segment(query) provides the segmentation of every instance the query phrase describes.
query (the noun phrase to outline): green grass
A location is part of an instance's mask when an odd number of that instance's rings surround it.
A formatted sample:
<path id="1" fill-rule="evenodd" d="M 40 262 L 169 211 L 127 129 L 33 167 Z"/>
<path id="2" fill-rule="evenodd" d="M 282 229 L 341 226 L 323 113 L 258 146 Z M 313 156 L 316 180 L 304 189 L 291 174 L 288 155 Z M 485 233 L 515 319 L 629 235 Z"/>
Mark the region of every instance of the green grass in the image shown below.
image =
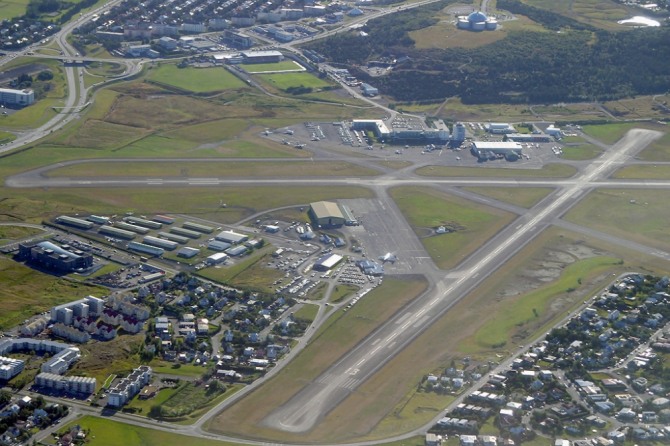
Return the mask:
<path id="1" fill-rule="evenodd" d="M 199 271 L 198 275 L 208 279 L 232 286 L 244 288 L 270 293 L 274 291 L 273 282 L 282 277 L 283 273 L 276 269 L 264 266 L 270 261 L 270 255 L 276 248 L 268 244 L 267 245 L 244 258 L 232 260 L 233 264 L 220 267 L 210 267 Z"/>
<path id="2" fill-rule="evenodd" d="M 149 413 L 152 407 L 156 405 L 162 405 L 179 391 L 185 384 L 184 382 L 178 386 L 173 388 L 163 388 L 157 393 L 155 397 L 148 399 L 140 399 L 139 395 L 129 402 L 126 407 L 137 410 L 137 412 L 143 416 L 148 416 Z"/>
<path id="3" fill-rule="evenodd" d="M 612 176 L 613 178 L 624 179 L 652 179 L 667 180 L 670 176 L 670 166 L 664 164 L 654 165 L 644 164 L 646 165 L 632 165 L 626 166 L 615 172 Z"/>
<path id="4" fill-rule="evenodd" d="M 421 240 L 428 253 L 439 268 L 445 269 L 455 266 L 508 223 L 512 220 L 513 216 L 508 213 L 456 198 L 429 188 L 415 187 L 398 187 L 391 190 L 391 196 L 394 200 Z M 434 234 L 433 229 L 441 225 L 455 227 L 455 232 L 443 234 Z"/>
<path id="5" fill-rule="evenodd" d="M 640 127 L 640 123 L 630 122 L 624 122 L 620 123 L 616 123 L 597 125 L 586 125 L 581 128 L 586 134 L 607 144 L 613 144 L 624 136 L 629 130 Z"/>
<path id="6" fill-rule="evenodd" d="M 5 257 L 0 257 L 0 281 L 3 285 L 0 289 L 0 329 L 7 329 L 16 325 L 34 315 L 48 310 L 53 306 L 73 300 L 91 294 L 99 296 L 106 295 L 108 291 L 104 288 L 85 284 L 72 280 L 57 277 L 39 272 Z"/>
<path id="7" fill-rule="evenodd" d="M 206 367 L 193 365 L 194 364 L 183 364 L 166 362 L 164 361 L 155 359 L 150 364 L 155 373 L 159 373 L 187 377 L 199 377 L 203 375 L 207 369 Z"/>
<path id="8" fill-rule="evenodd" d="M 670 197 L 670 192 L 666 190 L 647 190 L 602 189 L 592 192 L 565 216 L 569 221 L 589 227 L 629 240 L 666 250 L 670 249 L 670 234 L 667 230 L 667 223 L 670 219 L 670 207 L 666 205 Z"/>
<path id="9" fill-rule="evenodd" d="M 302 68 L 295 62 L 291 60 L 287 60 L 280 62 L 275 63 L 255 64 L 242 64 L 239 66 L 249 73 L 256 73 L 272 71 L 281 71 L 298 70 Z"/>
<path id="10" fill-rule="evenodd" d="M 605 271 L 621 263 L 619 259 L 603 256 L 599 256 L 576 261 L 565 268 L 559 280 L 525 295 L 518 299 L 515 304 L 501 307 L 496 314 L 496 318 L 478 330 L 474 337 L 473 341 L 476 345 L 475 350 L 493 348 L 511 339 L 514 332 L 534 320 L 542 317 L 554 298 L 567 290 L 576 289 L 580 286 L 582 278 L 591 274 Z"/>
<path id="11" fill-rule="evenodd" d="M 10 19 L 24 15 L 26 12 L 26 8 L 30 0 L 4 0 L 0 4 L 0 21 L 6 19 Z"/>
<path id="12" fill-rule="evenodd" d="M 181 386 L 160 404 L 162 417 L 167 418 L 182 418 L 188 416 L 197 410 L 209 405 L 212 401 L 224 394 L 224 391 L 214 390 L 214 387 L 206 388 L 204 384 L 198 385 L 193 382 L 188 382 Z"/>
<path id="13" fill-rule="evenodd" d="M 330 297 L 330 303 L 337 303 L 343 300 L 350 295 L 358 291 L 360 288 L 354 285 L 342 284 L 337 284 L 334 288 L 332 293 Z"/>
<path id="14" fill-rule="evenodd" d="M 426 166 L 415 170 L 416 174 L 423 176 L 450 177 L 488 177 L 511 178 L 568 178 L 574 175 L 578 171 L 573 166 L 555 163 L 546 165 L 540 169 L 497 168 L 473 167 Z"/>
<path id="15" fill-rule="evenodd" d="M 294 313 L 294 319 L 303 321 L 309 324 L 313 322 L 317 315 L 319 307 L 318 305 L 310 304 L 303 304 L 299 310 Z"/>
<path id="16" fill-rule="evenodd" d="M 582 145 L 571 146 L 563 146 L 562 150 L 563 152 L 561 158 L 569 160 L 590 160 L 595 158 L 601 154 L 603 150 L 599 147 L 591 144 L 580 144 Z"/>
<path id="17" fill-rule="evenodd" d="M 175 64 L 162 63 L 156 68 L 151 69 L 147 75 L 147 79 L 153 81 L 180 89 L 197 93 L 203 93 L 242 88 L 246 86 L 243 82 L 232 74 L 227 70 L 219 67 L 209 68 L 195 68 L 191 67 L 183 68 L 178 68 Z"/>
<path id="18" fill-rule="evenodd" d="M 62 432 L 75 425 L 80 425 L 82 429 L 91 430 L 86 444 L 90 446 L 126 446 L 130 445 L 145 446 L 215 446 L 238 445 L 233 443 L 188 436 L 166 431 L 162 431 L 123 423 L 107 418 L 101 418 L 90 416 L 84 416 L 69 424 Z"/>
<path id="19" fill-rule="evenodd" d="M 12 141 L 17 138 L 16 137 L 13 133 L 2 131 L 0 131 L 0 144 L 5 143 L 7 143 Z"/>
<path id="20" fill-rule="evenodd" d="M 45 231 L 36 228 L 19 226 L 4 225 L 0 225 L 0 244 L 5 244 L 1 242 L 6 242 L 18 240 L 45 234 Z"/>
<path id="21" fill-rule="evenodd" d="M 492 187 L 466 187 L 463 189 L 498 200 L 527 208 L 530 208 L 536 204 L 553 190 L 552 188 L 545 188 L 541 187 L 535 188 L 524 188 L 520 187 L 508 188 L 502 187 L 498 188 Z"/>
<path id="22" fill-rule="evenodd" d="M 297 73 L 258 74 L 257 76 L 265 82 L 280 90 L 285 91 L 290 88 L 301 87 L 316 89 L 330 86 L 330 83 L 315 76 L 309 73 L 300 72 Z"/>
<path id="23" fill-rule="evenodd" d="M 664 136 L 654 141 L 640 153 L 639 158 L 643 160 L 652 161 L 670 161 L 670 132 L 668 132 L 666 127 Z"/>

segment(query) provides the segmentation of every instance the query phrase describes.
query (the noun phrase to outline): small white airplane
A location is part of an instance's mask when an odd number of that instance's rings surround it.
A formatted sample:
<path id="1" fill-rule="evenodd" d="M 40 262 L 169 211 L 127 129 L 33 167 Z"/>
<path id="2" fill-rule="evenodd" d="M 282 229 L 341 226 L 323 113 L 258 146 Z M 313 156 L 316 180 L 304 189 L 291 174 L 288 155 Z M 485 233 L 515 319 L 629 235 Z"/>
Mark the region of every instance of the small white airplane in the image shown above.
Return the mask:
<path id="1" fill-rule="evenodd" d="M 389 252 L 379 257 L 379 261 L 380 260 L 384 263 L 388 262 L 395 263 L 396 259 L 397 261 L 397 256 L 393 253 Z"/>

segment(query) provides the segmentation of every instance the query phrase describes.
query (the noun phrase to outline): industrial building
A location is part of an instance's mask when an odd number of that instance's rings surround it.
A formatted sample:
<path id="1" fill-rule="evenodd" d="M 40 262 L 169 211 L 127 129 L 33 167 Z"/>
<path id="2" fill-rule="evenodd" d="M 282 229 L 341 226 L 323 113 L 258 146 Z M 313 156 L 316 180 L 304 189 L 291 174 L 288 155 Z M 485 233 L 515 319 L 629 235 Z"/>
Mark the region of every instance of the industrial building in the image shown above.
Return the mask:
<path id="1" fill-rule="evenodd" d="M 514 142 L 500 142 L 478 141 L 473 141 L 471 148 L 471 153 L 481 160 L 490 160 L 503 158 L 509 161 L 514 161 L 518 159 L 522 156 L 522 147 L 520 143 Z"/>
<path id="2" fill-rule="evenodd" d="M 189 238 L 173 234 L 164 232 L 159 232 L 158 235 L 161 238 L 172 241 L 182 244 L 188 243 L 190 239 Z"/>
<path id="3" fill-rule="evenodd" d="M 246 253 L 249 249 L 246 246 L 242 245 L 241 245 L 229 248 L 226 252 L 229 256 L 233 257 L 237 257 L 242 255 Z"/>
<path id="4" fill-rule="evenodd" d="M 457 19 L 457 27 L 460 29 L 472 31 L 485 31 L 483 30 L 491 31 L 497 29 L 498 24 L 496 19 L 487 17 L 482 11 L 476 11 L 466 16 L 459 16 Z"/>
<path id="5" fill-rule="evenodd" d="M 231 230 L 225 230 L 216 235 L 215 238 L 216 240 L 228 243 L 234 245 L 245 242 L 249 239 L 247 235 L 237 233 Z"/>
<path id="6" fill-rule="evenodd" d="M 200 238 L 202 234 L 198 232 L 183 228 L 178 227 L 174 227 L 169 229 L 170 233 L 176 234 L 178 235 L 187 237 L 192 239 L 196 239 Z"/>
<path id="7" fill-rule="evenodd" d="M 131 224 L 147 228 L 154 229 L 161 229 L 162 225 L 160 222 L 152 221 L 141 218 L 130 216 L 122 218 L 124 221 Z"/>
<path id="8" fill-rule="evenodd" d="M 182 223 L 182 227 L 191 230 L 198 232 L 209 234 L 210 234 L 215 230 L 212 227 L 192 222 L 187 222 Z"/>
<path id="9" fill-rule="evenodd" d="M 43 241 L 34 244 L 24 243 L 19 243 L 19 257 L 48 269 L 63 272 L 68 272 L 90 268 L 93 264 L 93 256 L 89 253 L 77 250 L 73 251 L 69 251 L 51 242 Z"/>
<path id="10" fill-rule="evenodd" d="M 241 53 L 244 59 L 244 63 L 250 64 L 259 63 L 272 63 L 281 62 L 285 58 L 281 52 L 274 50 L 269 51 L 246 51 Z"/>
<path id="11" fill-rule="evenodd" d="M 50 312 L 50 320 L 53 322 L 59 322 L 68 325 L 72 325 L 74 317 L 88 318 L 91 317 L 97 317 L 101 315 L 104 309 L 104 300 L 93 296 L 87 296 L 87 297 L 53 307 Z"/>
<path id="12" fill-rule="evenodd" d="M 166 240 L 159 238 L 151 236 L 145 236 L 143 240 L 145 244 L 158 247 L 167 250 L 172 251 L 178 247 L 178 243 L 173 241 Z"/>
<path id="13" fill-rule="evenodd" d="M 207 248 L 211 250 L 218 251 L 224 251 L 232 246 L 232 244 L 227 242 L 217 240 L 213 240 L 208 243 Z"/>
<path id="14" fill-rule="evenodd" d="M 345 220 L 345 225 L 348 226 L 356 226 L 359 224 L 353 213 L 349 207 L 343 204 L 339 206 L 340 210 L 342 213 Z"/>
<path id="15" fill-rule="evenodd" d="M 243 49 L 251 48 L 254 44 L 254 39 L 247 35 L 243 33 L 228 29 L 225 30 L 222 38 L 223 42 L 230 46 L 234 48 Z"/>
<path id="16" fill-rule="evenodd" d="M 391 129 L 381 120 L 352 120 L 352 130 L 367 130 L 372 131 L 377 138 L 383 141 L 393 143 L 404 143 L 408 142 L 444 144 L 448 142 L 450 136 L 448 127 L 442 121 L 436 121 L 432 124 L 437 126 L 437 128 L 429 127 L 420 121 L 414 120 L 411 123 L 394 121 Z"/>
<path id="17" fill-rule="evenodd" d="M 145 227 L 124 222 L 115 222 L 114 226 L 121 229 L 144 235 L 149 233 L 149 229 Z"/>
<path id="18" fill-rule="evenodd" d="M 370 85 L 366 83 L 362 83 L 360 86 L 363 95 L 366 96 L 371 97 L 376 96 L 379 94 L 379 90 L 377 88 Z"/>
<path id="19" fill-rule="evenodd" d="M 339 263 L 344 258 L 340 255 L 336 254 L 327 254 L 327 255 L 320 257 L 315 263 L 313 267 L 314 271 L 327 271 L 331 269 Z"/>
<path id="20" fill-rule="evenodd" d="M 160 223 L 169 225 L 174 223 L 175 219 L 167 216 L 161 215 L 156 215 L 151 219 L 154 221 Z"/>
<path id="21" fill-rule="evenodd" d="M 96 224 L 104 225 L 109 224 L 110 220 L 108 217 L 93 215 L 91 215 L 86 218 L 89 222 L 97 223 Z"/>
<path id="22" fill-rule="evenodd" d="M 218 252 L 207 257 L 205 261 L 205 263 L 209 264 L 210 265 L 216 265 L 222 263 L 223 263 L 227 260 L 229 256 L 226 254 L 222 252 Z"/>
<path id="23" fill-rule="evenodd" d="M 95 377 L 71 376 L 65 377 L 60 375 L 49 373 L 39 373 L 35 379 L 36 386 L 46 389 L 54 390 L 71 394 L 91 394 L 95 392 L 97 381 Z"/>
<path id="24" fill-rule="evenodd" d="M 128 249 L 150 255 L 157 256 L 162 256 L 164 253 L 164 249 L 146 244 L 137 242 L 128 242 Z"/>
<path id="25" fill-rule="evenodd" d="M 364 274 L 372 276 L 380 276 L 384 275 L 384 271 L 383 266 L 373 261 L 366 259 L 360 261 L 358 260 L 357 265 L 361 270 Z"/>
<path id="26" fill-rule="evenodd" d="M 326 228 L 341 227 L 345 222 L 344 216 L 338 205 L 333 202 L 321 201 L 319 202 L 315 202 L 310 204 L 309 214 L 316 227 Z"/>
<path id="27" fill-rule="evenodd" d="M 86 230 L 90 229 L 94 226 L 92 222 L 72 217 L 66 216 L 60 216 L 55 219 L 56 223 L 64 225 L 71 226 L 81 229 L 85 229 Z"/>
<path id="28" fill-rule="evenodd" d="M 196 256 L 200 253 L 200 250 L 196 248 L 187 247 L 183 247 L 177 252 L 177 256 L 180 257 L 188 259 L 192 258 Z"/>
<path id="29" fill-rule="evenodd" d="M 35 99 L 34 91 L 31 89 L 26 89 L 20 90 L 16 89 L 0 88 L 0 104 L 8 106 L 15 106 L 22 107 L 30 105 L 34 103 Z"/>
<path id="30" fill-rule="evenodd" d="M 17 359 L 1 356 L 0 357 L 0 380 L 8 380 L 19 374 L 23 370 L 25 365 L 24 361 Z"/>
<path id="31" fill-rule="evenodd" d="M 104 235 L 114 237 L 123 238 L 121 239 L 131 240 L 135 238 L 136 234 L 133 232 L 111 226 L 105 225 L 98 230 L 98 233 Z"/>

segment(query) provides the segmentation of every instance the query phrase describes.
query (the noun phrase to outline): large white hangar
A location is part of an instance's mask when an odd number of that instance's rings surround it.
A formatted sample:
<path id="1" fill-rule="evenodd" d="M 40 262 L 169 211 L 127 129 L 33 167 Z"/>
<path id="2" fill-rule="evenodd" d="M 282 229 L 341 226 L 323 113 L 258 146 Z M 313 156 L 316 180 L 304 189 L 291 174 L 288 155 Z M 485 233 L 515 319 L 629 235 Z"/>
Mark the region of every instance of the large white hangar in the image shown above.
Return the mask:
<path id="1" fill-rule="evenodd" d="M 322 201 L 320 202 L 315 202 L 310 204 L 310 209 L 309 213 L 315 225 L 322 228 L 340 227 L 345 224 L 345 217 L 337 204 L 333 202 Z"/>
<path id="2" fill-rule="evenodd" d="M 499 142 L 501 141 L 473 141 L 471 148 L 471 153 L 481 160 L 486 160 L 499 159 L 503 158 L 509 161 L 515 161 L 522 156 L 522 147 L 520 143 L 511 141 Z"/>

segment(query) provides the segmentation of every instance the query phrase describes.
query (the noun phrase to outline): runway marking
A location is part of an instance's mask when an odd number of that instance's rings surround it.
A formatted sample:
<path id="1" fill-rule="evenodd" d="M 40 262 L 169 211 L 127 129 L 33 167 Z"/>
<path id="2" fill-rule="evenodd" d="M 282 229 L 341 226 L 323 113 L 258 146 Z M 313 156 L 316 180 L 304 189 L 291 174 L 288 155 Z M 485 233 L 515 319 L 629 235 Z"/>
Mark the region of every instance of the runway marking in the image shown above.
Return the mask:
<path id="1" fill-rule="evenodd" d="M 357 368 L 349 368 L 345 373 L 348 375 L 354 376 L 355 375 L 361 370 Z"/>
<path id="2" fill-rule="evenodd" d="M 424 323 L 429 319 L 429 316 L 426 315 L 419 319 L 413 326 L 415 328 L 419 327 L 420 326 Z"/>
<path id="3" fill-rule="evenodd" d="M 374 346 L 381 341 L 381 338 L 379 338 L 375 340 L 371 345 Z"/>
<path id="4" fill-rule="evenodd" d="M 434 305 L 439 302 L 440 299 L 438 298 L 436 298 L 434 299 L 430 302 L 431 307 L 433 305 Z"/>
<path id="5" fill-rule="evenodd" d="M 392 348 L 396 345 L 396 343 L 398 342 L 394 341 L 392 343 L 387 346 L 387 348 L 391 349 Z"/>
<path id="6" fill-rule="evenodd" d="M 396 325 L 402 324 L 405 321 L 413 314 L 411 312 L 407 312 L 396 321 Z"/>

